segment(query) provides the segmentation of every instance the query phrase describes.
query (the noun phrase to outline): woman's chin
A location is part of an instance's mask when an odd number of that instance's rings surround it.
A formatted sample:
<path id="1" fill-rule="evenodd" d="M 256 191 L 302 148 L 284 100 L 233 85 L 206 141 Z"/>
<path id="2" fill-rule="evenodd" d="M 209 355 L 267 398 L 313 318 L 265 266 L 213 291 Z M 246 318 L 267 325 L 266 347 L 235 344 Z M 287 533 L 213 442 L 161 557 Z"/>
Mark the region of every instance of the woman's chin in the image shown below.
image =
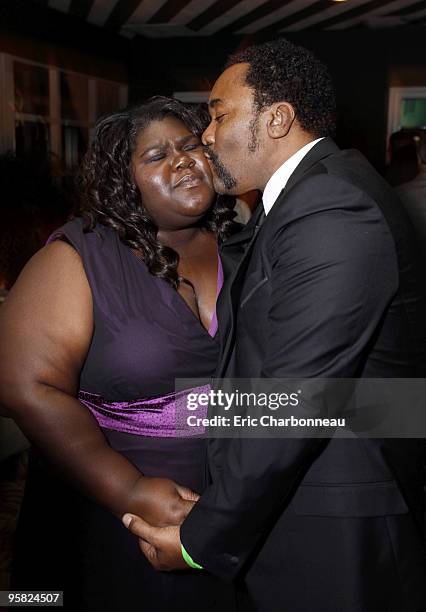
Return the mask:
<path id="1" fill-rule="evenodd" d="M 201 218 L 206 215 L 214 203 L 214 200 L 208 201 L 204 199 L 200 200 L 199 198 L 195 197 L 194 198 L 190 198 L 179 208 L 179 212 L 183 215 L 190 217 L 197 217 Z"/>

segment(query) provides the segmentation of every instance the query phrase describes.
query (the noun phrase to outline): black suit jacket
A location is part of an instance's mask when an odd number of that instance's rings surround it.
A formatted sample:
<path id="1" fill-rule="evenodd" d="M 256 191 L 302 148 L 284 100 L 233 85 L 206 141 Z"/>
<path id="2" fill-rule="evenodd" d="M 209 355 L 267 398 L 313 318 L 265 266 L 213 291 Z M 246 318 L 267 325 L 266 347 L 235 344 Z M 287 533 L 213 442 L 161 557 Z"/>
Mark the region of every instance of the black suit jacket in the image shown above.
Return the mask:
<path id="1" fill-rule="evenodd" d="M 218 377 L 424 377 L 426 340 L 424 317 L 426 311 L 418 279 L 410 227 L 394 193 L 357 151 L 340 151 L 330 138 L 316 144 L 297 168 L 265 220 L 261 204 L 247 227 L 223 245 L 222 254 L 227 279 L 217 306 L 222 347 Z M 422 441 L 416 440 L 311 439 L 212 440 L 209 445 L 209 464 L 212 482 L 181 527 L 181 538 L 190 555 L 208 570 L 227 580 L 245 574 L 249 588 L 259 610 L 346 612 L 350 610 L 382 612 L 426 609 L 424 552 L 422 546 Z"/>

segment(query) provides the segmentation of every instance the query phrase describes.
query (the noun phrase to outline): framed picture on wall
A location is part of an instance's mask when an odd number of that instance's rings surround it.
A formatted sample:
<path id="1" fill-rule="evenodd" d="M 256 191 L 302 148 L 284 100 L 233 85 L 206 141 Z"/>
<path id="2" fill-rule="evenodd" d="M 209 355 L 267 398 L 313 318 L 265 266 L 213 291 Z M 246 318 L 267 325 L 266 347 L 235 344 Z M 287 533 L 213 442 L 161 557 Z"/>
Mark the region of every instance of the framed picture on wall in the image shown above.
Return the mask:
<path id="1" fill-rule="evenodd" d="M 387 132 L 388 142 L 391 134 L 402 129 L 426 129 L 426 87 L 391 87 L 389 91 L 388 121 Z"/>

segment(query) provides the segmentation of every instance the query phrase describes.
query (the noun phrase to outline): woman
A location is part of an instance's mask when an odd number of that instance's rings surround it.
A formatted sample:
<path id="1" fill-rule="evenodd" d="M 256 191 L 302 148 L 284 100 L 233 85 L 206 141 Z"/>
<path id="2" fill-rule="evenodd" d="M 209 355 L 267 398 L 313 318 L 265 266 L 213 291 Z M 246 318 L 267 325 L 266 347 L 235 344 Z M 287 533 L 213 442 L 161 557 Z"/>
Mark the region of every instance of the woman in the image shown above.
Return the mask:
<path id="1" fill-rule="evenodd" d="M 77 608 L 110 611 L 188 610 L 188 600 L 198 601 L 202 609 L 233 610 L 233 592 L 203 572 L 164 574 L 154 572 L 139 551 L 138 544 L 117 519 L 127 510 L 143 516 L 153 524 L 175 524 L 183 519 L 204 486 L 205 441 L 197 436 L 182 438 L 176 430 L 174 378 L 203 377 L 213 374 L 218 352 L 214 306 L 221 282 L 221 270 L 216 243 L 232 230 L 232 210 L 216 199 L 200 139 L 203 122 L 178 101 L 157 96 L 138 108 L 101 119 L 84 165 L 82 216 L 63 226 L 26 266 L 2 309 L 0 321 L 1 344 L 0 401 L 35 445 L 95 503 L 67 498 L 73 512 L 66 515 L 56 505 L 49 510 L 49 529 L 60 543 L 65 556 L 73 552 L 61 539 L 72 528 L 73 544 L 80 552 L 68 567 L 72 589 L 84 595 Z"/>

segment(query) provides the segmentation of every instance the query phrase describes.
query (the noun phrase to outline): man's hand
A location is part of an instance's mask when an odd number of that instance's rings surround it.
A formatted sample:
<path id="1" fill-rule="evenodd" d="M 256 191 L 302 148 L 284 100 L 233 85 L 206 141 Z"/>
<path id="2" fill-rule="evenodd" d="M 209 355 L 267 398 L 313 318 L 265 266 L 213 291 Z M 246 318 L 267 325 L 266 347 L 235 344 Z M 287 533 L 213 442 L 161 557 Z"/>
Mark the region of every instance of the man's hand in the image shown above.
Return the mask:
<path id="1" fill-rule="evenodd" d="M 180 529 L 179 525 L 163 527 L 153 527 L 139 517 L 129 514 L 125 514 L 122 519 L 125 526 L 135 535 L 139 537 L 139 545 L 144 555 L 156 570 L 165 571 L 188 569 L 188 566 L 184 560 L 181 552 Z"/>
<path id="2" fill-rule="evenodd" d="M 129 503 L 128 509 L 137 515 L 142 516 L 151 525 L 158 527 L 164 527 L 170 525 L 180 525 L 191 510 L 194 504 L 200 496 L 186 487 L 180 485 L 166 478 L 158 478 L 141 476 L 134 486 Z"/>

